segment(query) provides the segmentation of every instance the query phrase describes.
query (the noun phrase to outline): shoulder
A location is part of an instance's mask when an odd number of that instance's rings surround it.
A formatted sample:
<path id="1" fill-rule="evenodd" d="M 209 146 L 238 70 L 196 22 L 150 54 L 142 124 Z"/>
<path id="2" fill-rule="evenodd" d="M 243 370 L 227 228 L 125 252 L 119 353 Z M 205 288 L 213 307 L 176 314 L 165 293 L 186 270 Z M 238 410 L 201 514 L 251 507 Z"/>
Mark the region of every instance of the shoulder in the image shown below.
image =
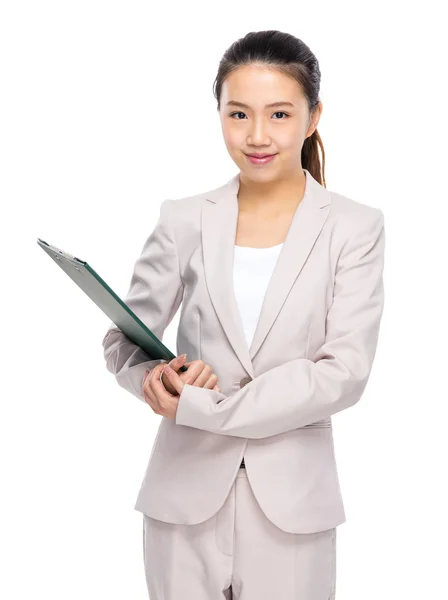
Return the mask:
<path id="1" fill-rule="evenodd" d="M 330 220 L 335 228 L 339 230 L 342 234 L 352 234 L 359 232 L 377 231 L 384 227 L 384 212 L 379 208 L 330 190 L 327 190 L 331 204 L 331 211 Z"/>
<path id="2" fill-rule="evenodd" d="M 177 211 L 190 211 L 195 209 L 199 210 L 201 205 L 205 199 L 211 198 L 216 194 L 218 194 L 222 191 L 228 186 L 228 181 L 216 187 L 204 190 L 191 195 L 171 199 L 171 203 L 173 204 L 173 208 Z"/>
<path id="3" fill-rule="evenodd" d="M 164 199 L 162 209 L 171 226 L 178 244 L 193 244 L 197 243 L 201 228 L 201 211 L 204 201 L 208 198 L 212 198 L 214 194 L 224 190 L 228 183 L 224 183 L 214 188 L 205 189 L 192 194 L 181 197 L 175 197 Z"/>
<path id="4" fill-rule="evenodd" d="M 382 210 L 359 200 L 355 200 L 339 193 L 327 190 L 332 208 L 328 219 L 335 254 L 338 258 L 342 256 L 350 261 L 357 260 L 369 249 L 375 248 L 381 255 L 384 251 L 385 230 L 384 223 L 384 215 Z"/>
<path id="5" fill-rule="evenodd" d="M 215 194 L 219 195 L 219 193 L 225 189 L 229 182 L 227 182 L 216 187 L 203 190 L 193 194 L 181 197 L 166 199 L 164 202 L 167 206 L 168 213 L 172 222 L 178 227 L 180 226 L 183 228 L 190 226 L 194 228 L 199 226 L 202 205 L 207 198 L 213 198 Z"/>
<path id="6" fill-rule="evenodd" d="M 379 218 L 384 216 L 382 210 L 359 200 L 355 200 L 351 198 L 328 189 L 327 191 L 331 199 L 332 214 L 334 218 L 340 221 L 347 221 L 361 224 L 366 222 L 377 221 Z"/>

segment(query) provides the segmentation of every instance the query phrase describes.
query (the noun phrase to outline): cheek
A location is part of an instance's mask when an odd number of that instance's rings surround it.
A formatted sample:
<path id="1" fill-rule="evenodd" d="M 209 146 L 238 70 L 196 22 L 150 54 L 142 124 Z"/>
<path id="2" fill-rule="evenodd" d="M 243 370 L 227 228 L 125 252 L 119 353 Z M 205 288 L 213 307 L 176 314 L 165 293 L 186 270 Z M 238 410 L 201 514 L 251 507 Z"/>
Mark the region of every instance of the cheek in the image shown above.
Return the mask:
<path id="1" fill-rule="evenodd" d="M 285 150 L 293 153 L 302 149 L 304 135 L 303 126 L 296 120 L 293 122 L 284 123 L 277 127 L 273 133 L 276 142 L 279 146 L 279 149 L 283 148 Z"/>
<path id="2" fill-rule="evenodd" d="M 229 151 L 236 151 L 240 149 L 244 141 L 244 137 L 243 137 L 241 132 L 235 130 L 235 129 L 228 127 L 224 132 L 224 140 L 227 147 Z"/>
<path id="3" fill-rule="evenodd" d="M 300 154 L 302 150 L 303 140 L 299 131 L 296 131 L 294 128 L 294 131 L 283 132 L 281 137 L 278 142 L 283 150 L 291 155 L 295 155 Z"/>
<path id="4" fill-rule="evenodd" d="M 231 147 L 238 148 L 245 143 L 247 133 L 246 129 L 241 121 L 234 120 L 228 119 L 224 119 L 221 123 L 223 137 L 227 147 Z"/>

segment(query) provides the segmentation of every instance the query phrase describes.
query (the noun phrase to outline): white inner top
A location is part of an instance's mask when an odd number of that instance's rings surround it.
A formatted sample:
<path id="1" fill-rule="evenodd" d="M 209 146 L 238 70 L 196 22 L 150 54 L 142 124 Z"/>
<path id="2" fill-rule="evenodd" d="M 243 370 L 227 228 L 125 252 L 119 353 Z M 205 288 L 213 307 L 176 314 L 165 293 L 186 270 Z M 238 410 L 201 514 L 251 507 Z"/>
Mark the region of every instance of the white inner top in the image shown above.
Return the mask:
<path id="1" fill-rule="evenodd" d="M 239 246 L 235 245 L 233 276 L 234 290 L 248 347 L 250 347 L 259 318 L 265 294 L 283 244 L 282 243 L 272 247 L 258 248 Z"/>

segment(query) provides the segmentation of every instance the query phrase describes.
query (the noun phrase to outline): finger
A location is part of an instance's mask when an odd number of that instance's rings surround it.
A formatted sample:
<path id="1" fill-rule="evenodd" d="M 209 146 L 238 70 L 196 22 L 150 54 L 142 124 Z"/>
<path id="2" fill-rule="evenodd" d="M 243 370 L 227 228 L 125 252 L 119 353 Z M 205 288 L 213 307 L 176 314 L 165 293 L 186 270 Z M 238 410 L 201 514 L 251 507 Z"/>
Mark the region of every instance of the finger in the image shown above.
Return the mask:
<path id="1" fill-rule="evenodd" d="M 168 379 L 167 375 L 165 372 L 161 372 L 160 380 L 165 389 L 172 394 L 175 394 L 176 392 L 172 385 Z"/>
<path id="2" fill-rule="evenodd" d="M 157 393 L 157 389 L 161 389 L 169 394 L 165 388 L 160 380 L 161 374 L 164 368 L 167 364 L 166 361 L 162 363 L 155 366 L 150 373 L 149 377 L 147 379 L 145 389 L 146 392 L 151 399 L 152 405 L 157 413 L 162 415 L 162 405 L 161 401 L 160 394 Z M 159 388 L 153 387 L 159 385 Z"/>
<path id="3" fill-rule="evenodd" d="M 187 361 L 184 363 L 186 366 L 190 366 L 194 364 L 199 366 L 203 368 L 204 367 L 204 363 L 202 360 L 198 359 L 191 361 Z"/>
<path id="4" fill-rule="evenodd" d="M 146 370 L 145 373 L 145 378 L 144 376 L 142 387 L 143 391 L 145 391 L 149 390 L 149 382 L 152 376 L 153 376 L 154 368 L 150 369 L 152 370 Z"/>
<path id="5" fill-rule="evenodd" d="M 187 367 L 187 371 L 182 373 L 182 381 L 186 383 L 193 384 L 203 371 L 204 365 L 203 361 L 192 361 L 183 364 Z"/>
<path id="6" fill-rule="evenodd" d="M 149 384 L 150 388 L 156 397 L 161 409 L 164 402 L 166 403 L 170 401 L 175 395 L 166 390 L 163 384 L 159 379 L 161 372 L 165 370 L 165 375 L 176 390 L 177 390 L 177 386 L 173 384 L 173 378 L 168 376 L 166 369 L 170 367 L 165 363 L 155 366 L 152 376 L 149 380 Z M 177 377 L 179 377 L 176 372 L 170 369 L 171 374 L 173 374 Z"/>
<path id="7" fill-rule="evenodd" d="M 179 376 L 173 369 L 166 365 L 164 369 L 164 373 L 167 377 L 169 381 L 178 394 L 180 395 L 185 384 L 180 378 Z M 174 396 L 171 394 L 168 395 L 172 398 Z"/>
<path id="8" fill-rule="evenodd" d="M 210 389 L 212 389 L 214 384 L 217 382 L 218 378 L 215 374 L 211 373 L 212 369 L 210 365 L 206 365 L 201 361 L 191 361 L 184 363 L 184 367 L 190 365 L 187 371 L 180 374 L 181 380 L 185 383 L 199 387 Z M 214 380 L 211 380 L 211 378 L 213 374 Z"/>
<path id="9" fill-rule="evenodd" d="M 218 380 L 218 376 L 215 374 L 213 374 L 213 379 L 209 378 L 205 384 L 198 383 L 198 379 L 193 379 L 191 376 L 191 372 L 186 371 L 179 374 L 180 379 L 185 383 L 199 387 L 205 387 L 209 389 L 216 389 L 216 384 Z M 163 383 L 165 383 L 165 379 L 162 377 Z M 217 391 L 221 391 L 220 389 Z"/>
<path id="10" fill-rule="evenodd" d="M 185 355 L 180 355 L 180 356 L 173 358 L 168 364 L 174 368 L 178 368 L 178 366 L 182 365 L 185 361 L 186 357 Z"/>
<path id="11" fill-rule="evenodd" d="M 166 362 L 156 366 L 150 375 L 148 383 L 150 387 L 148 394 L 148 399 L 155 408 L 152 408 L 156 414 L 170 418 L 173 416 L 173 409 L 177 406 L 178 400 L 180 396 L 175 394 L 168 392 L 160 380 L 164 368 L 168 367 Z"/>
<path id="12" fill-rule="evenodd" d="M 212 374 L 206 382 L 202 387 L 206 388 L 207 389 L 213 389 L 218 380 L 218 378 L 216 374 Z"/>
<path id="13" fill-rule="evenodd" d="M 213 382 L 211 386 L 210 385 L 210 379 L 213 374 L 212 369 L 210 365 L 202 365 L 202 370 L 196 377 L 193 385 L 200 387 L 211 387 L 217 382 L 217 378 Z"/>

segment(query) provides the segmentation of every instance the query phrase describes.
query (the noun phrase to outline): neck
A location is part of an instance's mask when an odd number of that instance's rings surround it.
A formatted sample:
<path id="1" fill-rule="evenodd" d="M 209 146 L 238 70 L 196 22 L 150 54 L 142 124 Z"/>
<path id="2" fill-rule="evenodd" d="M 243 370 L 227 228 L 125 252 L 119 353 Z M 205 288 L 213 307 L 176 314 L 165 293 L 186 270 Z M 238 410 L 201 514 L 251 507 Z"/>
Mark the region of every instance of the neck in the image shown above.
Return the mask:
<path id="1" fill-rule="evenodd" d="M 240 185 L 238 195 L 238 202 L 239 208 L 242 212 L 265 213 L 272 213 L 296 208 L 302 199 L 304 194 L 306 182 L 306 176 L 302 169 L 299 173 L 288 179 L 284 178 L 266 183 L 262 182 L 255 182 L 251 180 L 243 174 L 240 174 Z"/>

